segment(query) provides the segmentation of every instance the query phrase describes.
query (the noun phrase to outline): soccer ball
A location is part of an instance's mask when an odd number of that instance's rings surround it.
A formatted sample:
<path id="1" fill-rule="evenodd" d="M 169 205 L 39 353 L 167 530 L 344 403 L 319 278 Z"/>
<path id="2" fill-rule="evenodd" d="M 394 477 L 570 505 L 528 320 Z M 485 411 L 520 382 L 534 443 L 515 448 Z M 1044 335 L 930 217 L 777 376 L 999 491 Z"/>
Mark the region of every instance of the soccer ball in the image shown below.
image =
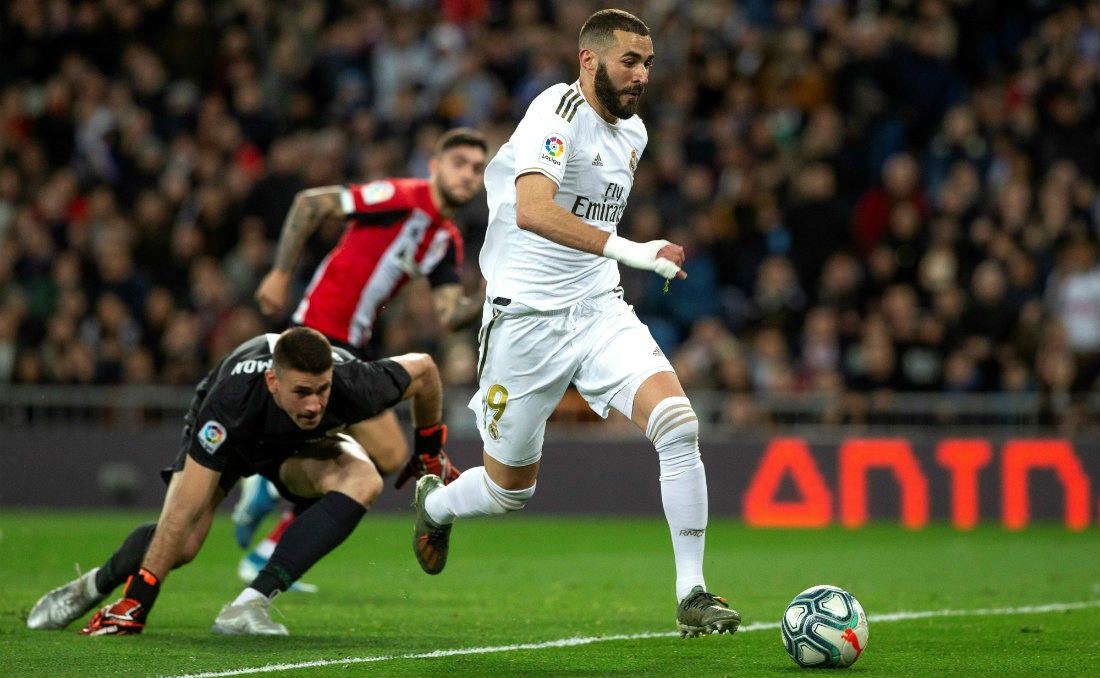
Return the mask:
<path id="1" fill-rule="evenodd" d="M 855 662 L 866 647 L 868 639 L 868 624 L 864 610 L 855 597 L 841 588 L 829 585 L 817 585 L 798 594 L 786 608 L 781 621 L 782 638 L 787 652 L 795 662 L 804 667 L 846 667 Z"/>

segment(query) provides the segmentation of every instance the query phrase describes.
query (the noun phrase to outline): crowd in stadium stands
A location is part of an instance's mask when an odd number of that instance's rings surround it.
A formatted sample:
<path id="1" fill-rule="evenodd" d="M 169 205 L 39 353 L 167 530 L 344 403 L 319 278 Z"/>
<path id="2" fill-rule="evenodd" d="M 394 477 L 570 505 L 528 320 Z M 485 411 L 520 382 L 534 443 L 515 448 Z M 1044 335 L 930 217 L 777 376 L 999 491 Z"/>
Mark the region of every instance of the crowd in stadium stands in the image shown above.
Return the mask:
<path id="1" fill-rule="evenodd" d="M 1100 76 L 1100 1 L 1014 0 L 655 0 L 623 4 L 650 24 L 658 51 L 642 112 L 651 134 L 619 232 L 637 241 L 663 237 L 686 246 L 688 279 L 668 286 L 651 273 L 622 268 L 627 295 L 673 361 L 686 388 L 725 391 L 729 421 L 750 422 L 758 396 L 812 391 L 835 394 L 853 421 L 877 392 L 1031 392 L 1045 395 L 1053 418 L 1081 418 L 1100 371 Z M 576 79 L 576 32 L 586 16 L 606 3 L 523 0 L 287 0 L 9 0 L 0 12 L 0 383 L 194 384 L 214 360 L 245 338 L 281 326 L 260 316 L 252 300 L 295 192 L 305 187 L 392 176 L 424 176 L 434 140 L 449 126 L 468 125 L 487 133 L 493 150 L 507 138 L 530 100 L 547 85 Z M 387 310 L 377 339 L 381 355 L 426 349 L 436 355 L 449 385 L 473 384 L 475 337 L 440 335 L 427 296 L 413 293 Z M 467 235 L 466 285 L 477 291 L 477 260 L 486 214 L 483 199 L 457 219 Z M 314 237 L 299 285 L 338 235 L 340 223 Z"/>

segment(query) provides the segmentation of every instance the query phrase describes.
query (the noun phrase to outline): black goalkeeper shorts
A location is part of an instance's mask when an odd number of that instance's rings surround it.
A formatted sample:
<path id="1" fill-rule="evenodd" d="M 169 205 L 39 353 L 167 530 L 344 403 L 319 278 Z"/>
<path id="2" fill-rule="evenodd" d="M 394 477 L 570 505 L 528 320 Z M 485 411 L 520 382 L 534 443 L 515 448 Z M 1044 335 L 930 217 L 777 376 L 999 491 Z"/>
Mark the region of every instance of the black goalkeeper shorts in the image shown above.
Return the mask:
<path id="1" fill-rule="evenodd" d="M 226 468 L 221 474 L 218 485 L 227 496 L 241 478 L 254 473 L 260 475 L 273 483 L 281 496 L 293 503 L 298 513 L 318 499 L 302 497 L 291 492 L 282 482 L 279 477 L 279 469 L 284 461 L 292 455 L 288 454 L 284 457 L 271 459 L 265 463 L 253 465 L 248 472 L 234 460 L 230 460 Z M 159 473 L 167 486 L 173 475 L 184 468 L 194 431 L 193 413 L 190 412 L 182 433 L 179 451 L 170 466 L 164 467 Z"/>

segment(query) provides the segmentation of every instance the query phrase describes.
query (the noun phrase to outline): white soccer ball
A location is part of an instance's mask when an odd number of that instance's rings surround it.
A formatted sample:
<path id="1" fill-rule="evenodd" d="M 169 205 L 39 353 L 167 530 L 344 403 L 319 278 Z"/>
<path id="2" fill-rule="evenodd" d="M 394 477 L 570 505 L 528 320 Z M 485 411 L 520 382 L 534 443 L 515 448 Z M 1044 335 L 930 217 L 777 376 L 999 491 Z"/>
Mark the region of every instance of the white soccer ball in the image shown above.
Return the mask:
<path id="1" fill-rule="evenodd" d="M 787 652 L 795 662 L 804 667 L 847 667 L 854 663 L 866 647 L 868 639 L 868 624 L 865 612 L 854 596 L 839 587 L 828 585 L 816 585 L 798 594 L 786 608 L 781 621 L 782 639 Z"/>

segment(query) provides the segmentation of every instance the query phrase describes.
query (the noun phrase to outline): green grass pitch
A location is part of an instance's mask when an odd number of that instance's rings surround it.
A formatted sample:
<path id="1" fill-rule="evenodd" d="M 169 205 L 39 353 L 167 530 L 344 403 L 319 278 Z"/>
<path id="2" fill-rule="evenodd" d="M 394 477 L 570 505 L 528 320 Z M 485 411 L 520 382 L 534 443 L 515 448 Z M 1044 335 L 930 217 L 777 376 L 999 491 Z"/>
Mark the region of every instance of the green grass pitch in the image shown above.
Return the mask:
<path id="1" fill-rule="evenodd" d="M 138 637 L 88 638 L 76 634 L 79 623 L 62 632 L 29 631 L 23 617 L 42 593 L 74 577 L 74 561 L 86 569 L 100 564 L 131 527 L 155 516 L 149 513 L 2 510 L 0 519 L 0 676 L 39 676 L 388 676 L 553 677 L 564 676 L 805 676 L 785 654 L 776 625 L 787 601 L 812 584 L 830 583 L 845 587 L 860 599 L 870 618 L 869 648 L 848 672 L 855 676 L 1095 676 L 1100 672 L 1100 545 L 1095 528 L 1080 533 L 1043 525 L 1014 533 L 992 525 L 965 533 L 939 526 L 915 532 L 886 524 L 860 530 L 750 530 L 731 520 L 711 519 L 706 567 L 709 588 L 728 597 L 745 621 L 737 635 L 680 639 L 674 632 L 673 568 L 667 528 L 661 518 L 591 518 L 526 514 L 457 524 L 447 570 L 432 578 L 420 572 L 411 553 L 412 515 L 369 514 L 351 538 L 304 577 L 321 588 L 318 594 L 286 594 L 278 599 L 276 616 L 290 628 L 290 638 L 220 637 L 209 632 L 214 615 L 242 588 L 235 575 L 236 550 L 227 516 L 220 516 L 197 561 L 169 576 L 147 631 Z"/>

